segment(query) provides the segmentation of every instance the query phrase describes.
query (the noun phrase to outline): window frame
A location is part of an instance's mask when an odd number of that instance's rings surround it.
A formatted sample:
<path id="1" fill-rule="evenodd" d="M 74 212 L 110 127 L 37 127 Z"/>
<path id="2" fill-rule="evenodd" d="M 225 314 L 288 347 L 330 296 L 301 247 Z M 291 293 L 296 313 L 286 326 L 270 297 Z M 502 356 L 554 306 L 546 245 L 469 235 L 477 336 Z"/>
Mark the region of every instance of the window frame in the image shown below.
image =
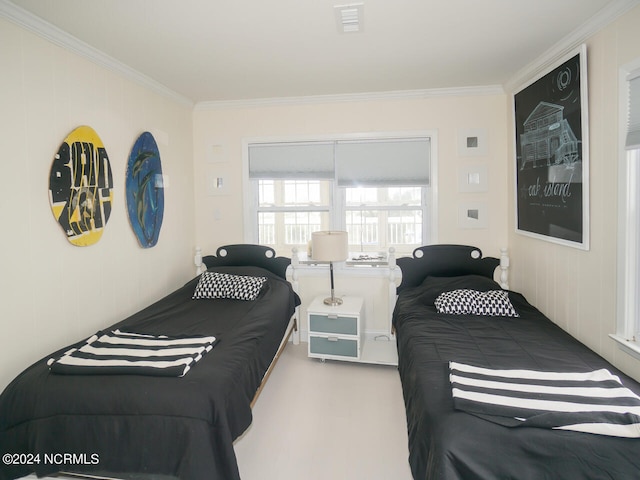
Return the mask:
<path id="1" fill-rule="evenodd" d="M 430 139 L 430 166 L 429 185 L 422 189 L 423 201 L 425 205 L 425 219 L 423 219 L 423 244 L 436 243 L 438 236 L 437 226 L 438 198 L 438 170 L 437 165 L 438 145 L 437 130 L 422 130 L 418 131 L 356 133 L 297 137 L 293 136 L 277 137 L 255 137 L 243 139 L 243 199 L 245 207 L 243 211 L 244 239 L 245 243 L 256 243 L 259 238 L 258 224 L 256 216 L 258 209 L 253 207 L 258 205 L 258 189 L 249 177 L 249 148 L 251 144 L 264 143 L 326 142 L 330 141 L 353 140 L 379 140 L 423 137 Z M 345 229 L 346 220 L 343 215 L 346 201 L 344 187 L 339 187 L 334 179 L 331 183 L 332 195 L 330 199 L 330 228 Z"/>
<path id="2" fill-rule="evenodd" d="M 619 150 L 618 173 L 618 230 L 617 253 L 617 298 L 616 333 L 609 335 L 623 351 L 640 360 L 640 207 L 640 148 L 626 149 L 626 141 L 629 113 L 629 81 L 640 74 L 640 57 L 633 62 L 622 67 L 619 72 L 619 132 L 618 146 Z"/>

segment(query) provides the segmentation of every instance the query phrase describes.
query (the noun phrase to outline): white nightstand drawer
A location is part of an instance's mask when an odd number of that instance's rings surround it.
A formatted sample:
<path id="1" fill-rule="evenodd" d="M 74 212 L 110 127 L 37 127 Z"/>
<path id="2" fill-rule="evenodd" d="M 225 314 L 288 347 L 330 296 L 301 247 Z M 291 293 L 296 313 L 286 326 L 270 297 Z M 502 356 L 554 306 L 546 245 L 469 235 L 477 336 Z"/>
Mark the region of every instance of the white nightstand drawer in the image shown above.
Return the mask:
<path id="1" fill-rule="evenodd" d="M 353 317 L 329 314 L 317 314 L 309 313 L 309 329 L 311 333 L 317 332 L 324 333 L 330 333 L 342 335 L 358 335 L 358 317 Z"/>
<path id="2" fill-rule="evenodd" d="M 345 357 L 355 359 L 359 359 L 359 340 L 355 339 L 343 338 L 335 336 L 319 336 L 309 335 L 309 355 L 341 357 Z"/>

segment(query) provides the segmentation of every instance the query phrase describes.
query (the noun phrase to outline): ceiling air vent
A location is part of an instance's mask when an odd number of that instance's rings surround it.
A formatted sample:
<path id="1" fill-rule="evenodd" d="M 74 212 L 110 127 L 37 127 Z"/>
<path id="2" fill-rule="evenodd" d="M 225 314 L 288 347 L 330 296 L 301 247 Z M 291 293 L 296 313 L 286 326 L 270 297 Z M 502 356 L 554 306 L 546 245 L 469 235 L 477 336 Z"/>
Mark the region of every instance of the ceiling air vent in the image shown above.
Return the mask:
<path id="1" fill-rule="evenodd" d="M 334 6 L 335 13 L 338 31 L 342 33 L 354 33 L 361 32 L 363 28 L 362 22 L 363 18 L 363 3 L 353 3 L 355 4 L 338 5 Z"/>

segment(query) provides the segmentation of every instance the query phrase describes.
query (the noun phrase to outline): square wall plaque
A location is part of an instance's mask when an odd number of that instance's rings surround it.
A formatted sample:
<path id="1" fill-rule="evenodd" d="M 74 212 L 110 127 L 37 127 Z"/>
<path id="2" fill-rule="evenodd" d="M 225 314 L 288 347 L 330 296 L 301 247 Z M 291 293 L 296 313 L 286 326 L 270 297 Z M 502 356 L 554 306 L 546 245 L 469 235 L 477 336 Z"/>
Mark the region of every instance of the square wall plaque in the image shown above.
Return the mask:
<path id="1" fill-rule="evenodd" d="M 467 202 L 459 204 L 459 210 L 458 223 L 460 228 L 467 229 L 482 229 L 488 227 L 488 221 L 487 208 L 485 202 Z"/>
<path id="2" fill-rule="evenodd" d="M 485 156 L 488 152 L 487 130 L 480 128 L 474 128 L 472 129 L 460 129 L 458 132 L 458 152 L 460 156 Z"/>

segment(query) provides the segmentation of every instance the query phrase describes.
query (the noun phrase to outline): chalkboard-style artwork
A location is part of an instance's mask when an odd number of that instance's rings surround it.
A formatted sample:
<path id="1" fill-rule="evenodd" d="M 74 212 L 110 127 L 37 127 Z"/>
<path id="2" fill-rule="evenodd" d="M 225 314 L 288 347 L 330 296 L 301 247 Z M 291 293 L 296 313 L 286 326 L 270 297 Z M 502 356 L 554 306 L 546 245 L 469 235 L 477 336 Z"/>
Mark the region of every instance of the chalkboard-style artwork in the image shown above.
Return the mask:
<path id="1" fill-rule="evenodd" d="M 588 172 L 588 139 L 586 57 L 586 48 L 584 45 L 566 57 L 561 63 L 515 94 L 516 172 L 517 232 L 558 243 L 585 249 L 589 249 Z"/>
<path id="2" fill-rule="evenodd" d="M 155 140 L 152 134 L 144 131 L 137 139 L 131 151 L 128 162 L 126 177 L 126 196 L 128 215 L 133 230 L 142 248 L 149 248 L 155 246 L 158 240 L 163 219 L 164 207 L 164 188 L 160 154 Z"/>
<path id="3" fill-rule="evenodd" d="M 49 187 L 49 196 L 53 215 L 64 231 L 69 242 L 77 246 L 89 246 L 99 241 L 110 216 L 113 199 L 113 181 L 111 167 L 105 147 L 97 134 L 91 127 L 81 126 L 72 131 L 65 139 L 54 158 L 50 172 Z"/>

